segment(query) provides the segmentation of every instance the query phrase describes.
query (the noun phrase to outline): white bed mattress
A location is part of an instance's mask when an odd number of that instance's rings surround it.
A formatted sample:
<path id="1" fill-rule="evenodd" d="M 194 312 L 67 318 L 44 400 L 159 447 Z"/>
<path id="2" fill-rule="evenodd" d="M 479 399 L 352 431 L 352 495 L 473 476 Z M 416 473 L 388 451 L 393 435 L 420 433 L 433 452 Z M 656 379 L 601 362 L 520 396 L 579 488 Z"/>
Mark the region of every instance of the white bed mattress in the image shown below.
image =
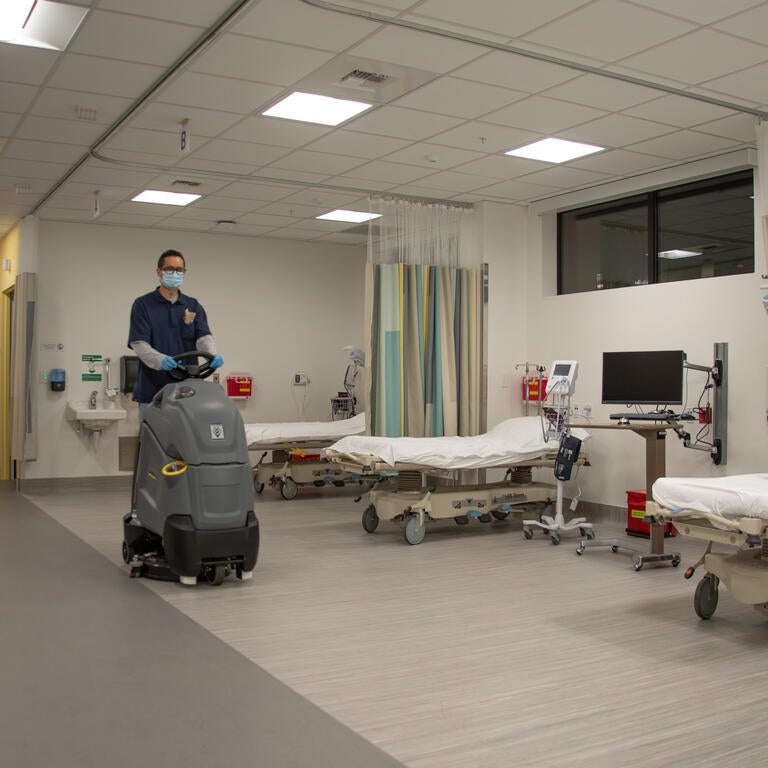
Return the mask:
<path id="1" fill-rule="evenodd" d="M 539 458 L 558 449 L 557 440 L 544 441 L 540 416 L 508 419 L 482 435 L 466 437 L 392 438 L 362 435 L 345 437 L 322 451 L 327 458 L 338 458 L 369 466 L 371 461 L 392 467 L 405 464 L 437 469 L 474 469 L 507 466 Z M 590 436 L 584 429 L 573 429 L 571 434 L 583 440 Z"/>
<path id="2" fill-rule="evenodd" d="M 705 513 L 714 513 L 727 518 L 756 517 L 768 519 L 768 474 L 747 474 L 713 478 L 681 478 L 667 477 L 656 479 L 652 489 L 654 501 L 669 510 L 692 510 Z"/>
<path id="3" fill-rule="evenodd" d="M 360 434 L 365 431 L 365 412 L 348 419 L 326 422 L 307 422 L 263 423 L 245 424 L 246 439 L 249 446 L 253 445 L 266 446 L 272 444 L 281 444 L 294 442 L 321 441 L 332 442 L 344 436 Z"/>

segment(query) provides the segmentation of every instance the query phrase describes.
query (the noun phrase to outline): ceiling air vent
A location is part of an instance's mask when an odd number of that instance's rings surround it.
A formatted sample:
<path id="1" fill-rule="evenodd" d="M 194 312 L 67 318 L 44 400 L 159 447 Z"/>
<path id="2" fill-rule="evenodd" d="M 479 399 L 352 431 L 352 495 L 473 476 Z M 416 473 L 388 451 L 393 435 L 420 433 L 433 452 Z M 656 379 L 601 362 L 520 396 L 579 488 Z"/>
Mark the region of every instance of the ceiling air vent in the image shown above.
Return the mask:
<path id="1" fill-rule="evenodd" d="M 358 68 L 355 68 L 340 78 L 339 83 L 346 86 L 350 86 L 365 89 L 374 89 L 390 80 L 390 75 L 379 73 L 366 71 Z"/>
<path id="2" fill-rule="evenodd" d="M 193 188 L 201 186 L 201 182 L 194 181 L 190 180 L 177 179 L 172 182 L 172 186 L 181 186 L 186 187 Z"/>

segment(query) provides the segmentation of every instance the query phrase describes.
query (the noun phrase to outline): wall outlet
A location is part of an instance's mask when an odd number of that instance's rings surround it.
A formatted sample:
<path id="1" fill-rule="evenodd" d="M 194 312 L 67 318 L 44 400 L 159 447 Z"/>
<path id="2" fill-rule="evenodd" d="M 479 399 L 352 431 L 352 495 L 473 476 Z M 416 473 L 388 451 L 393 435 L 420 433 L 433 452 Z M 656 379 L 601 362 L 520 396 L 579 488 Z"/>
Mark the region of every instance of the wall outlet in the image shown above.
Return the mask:
<path id="1" fill-rule="evenodd" d="M 301 371 L 296 371 L 293 376 L 293 384 L 297 386 L 306 385 L 310 382 L 305 372 Z"/>

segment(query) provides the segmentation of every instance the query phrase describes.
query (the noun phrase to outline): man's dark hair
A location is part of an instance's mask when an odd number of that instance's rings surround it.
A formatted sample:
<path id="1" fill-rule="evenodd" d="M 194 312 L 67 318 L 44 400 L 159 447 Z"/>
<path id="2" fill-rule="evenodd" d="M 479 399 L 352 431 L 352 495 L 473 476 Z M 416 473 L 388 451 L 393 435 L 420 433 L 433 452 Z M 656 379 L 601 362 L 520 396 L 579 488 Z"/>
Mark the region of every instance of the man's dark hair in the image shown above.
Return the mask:
<path id="1" fill-rule="evenodd" d="M 162 269 L 164 265 L 165 257 L 180 257 L 184 263 L 184 267 L 186 267 L 185 259 L 182 254 L 178 251 L 174 249 L 169 249 L 164 251 L 159 258 L 157 266 L 158 269 Z"/>

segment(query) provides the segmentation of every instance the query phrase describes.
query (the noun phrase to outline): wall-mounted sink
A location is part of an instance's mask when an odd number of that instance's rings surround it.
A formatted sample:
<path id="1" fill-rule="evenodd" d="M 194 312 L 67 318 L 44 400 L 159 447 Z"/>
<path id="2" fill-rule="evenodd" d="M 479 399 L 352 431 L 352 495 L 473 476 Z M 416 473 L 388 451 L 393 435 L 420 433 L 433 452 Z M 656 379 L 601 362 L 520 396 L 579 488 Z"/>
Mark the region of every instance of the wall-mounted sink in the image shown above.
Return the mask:
<path id="1" fill-rule="evenodd" d="M 116 421 L 127 418 L 127 411 L 117 406 L 111 406 L 90 408 L 88 401 L 71 401 L 66 404 L 65 418 L 70 421 L 77 421 L 79 427 L 96 433 L 106 428 Z"/>

